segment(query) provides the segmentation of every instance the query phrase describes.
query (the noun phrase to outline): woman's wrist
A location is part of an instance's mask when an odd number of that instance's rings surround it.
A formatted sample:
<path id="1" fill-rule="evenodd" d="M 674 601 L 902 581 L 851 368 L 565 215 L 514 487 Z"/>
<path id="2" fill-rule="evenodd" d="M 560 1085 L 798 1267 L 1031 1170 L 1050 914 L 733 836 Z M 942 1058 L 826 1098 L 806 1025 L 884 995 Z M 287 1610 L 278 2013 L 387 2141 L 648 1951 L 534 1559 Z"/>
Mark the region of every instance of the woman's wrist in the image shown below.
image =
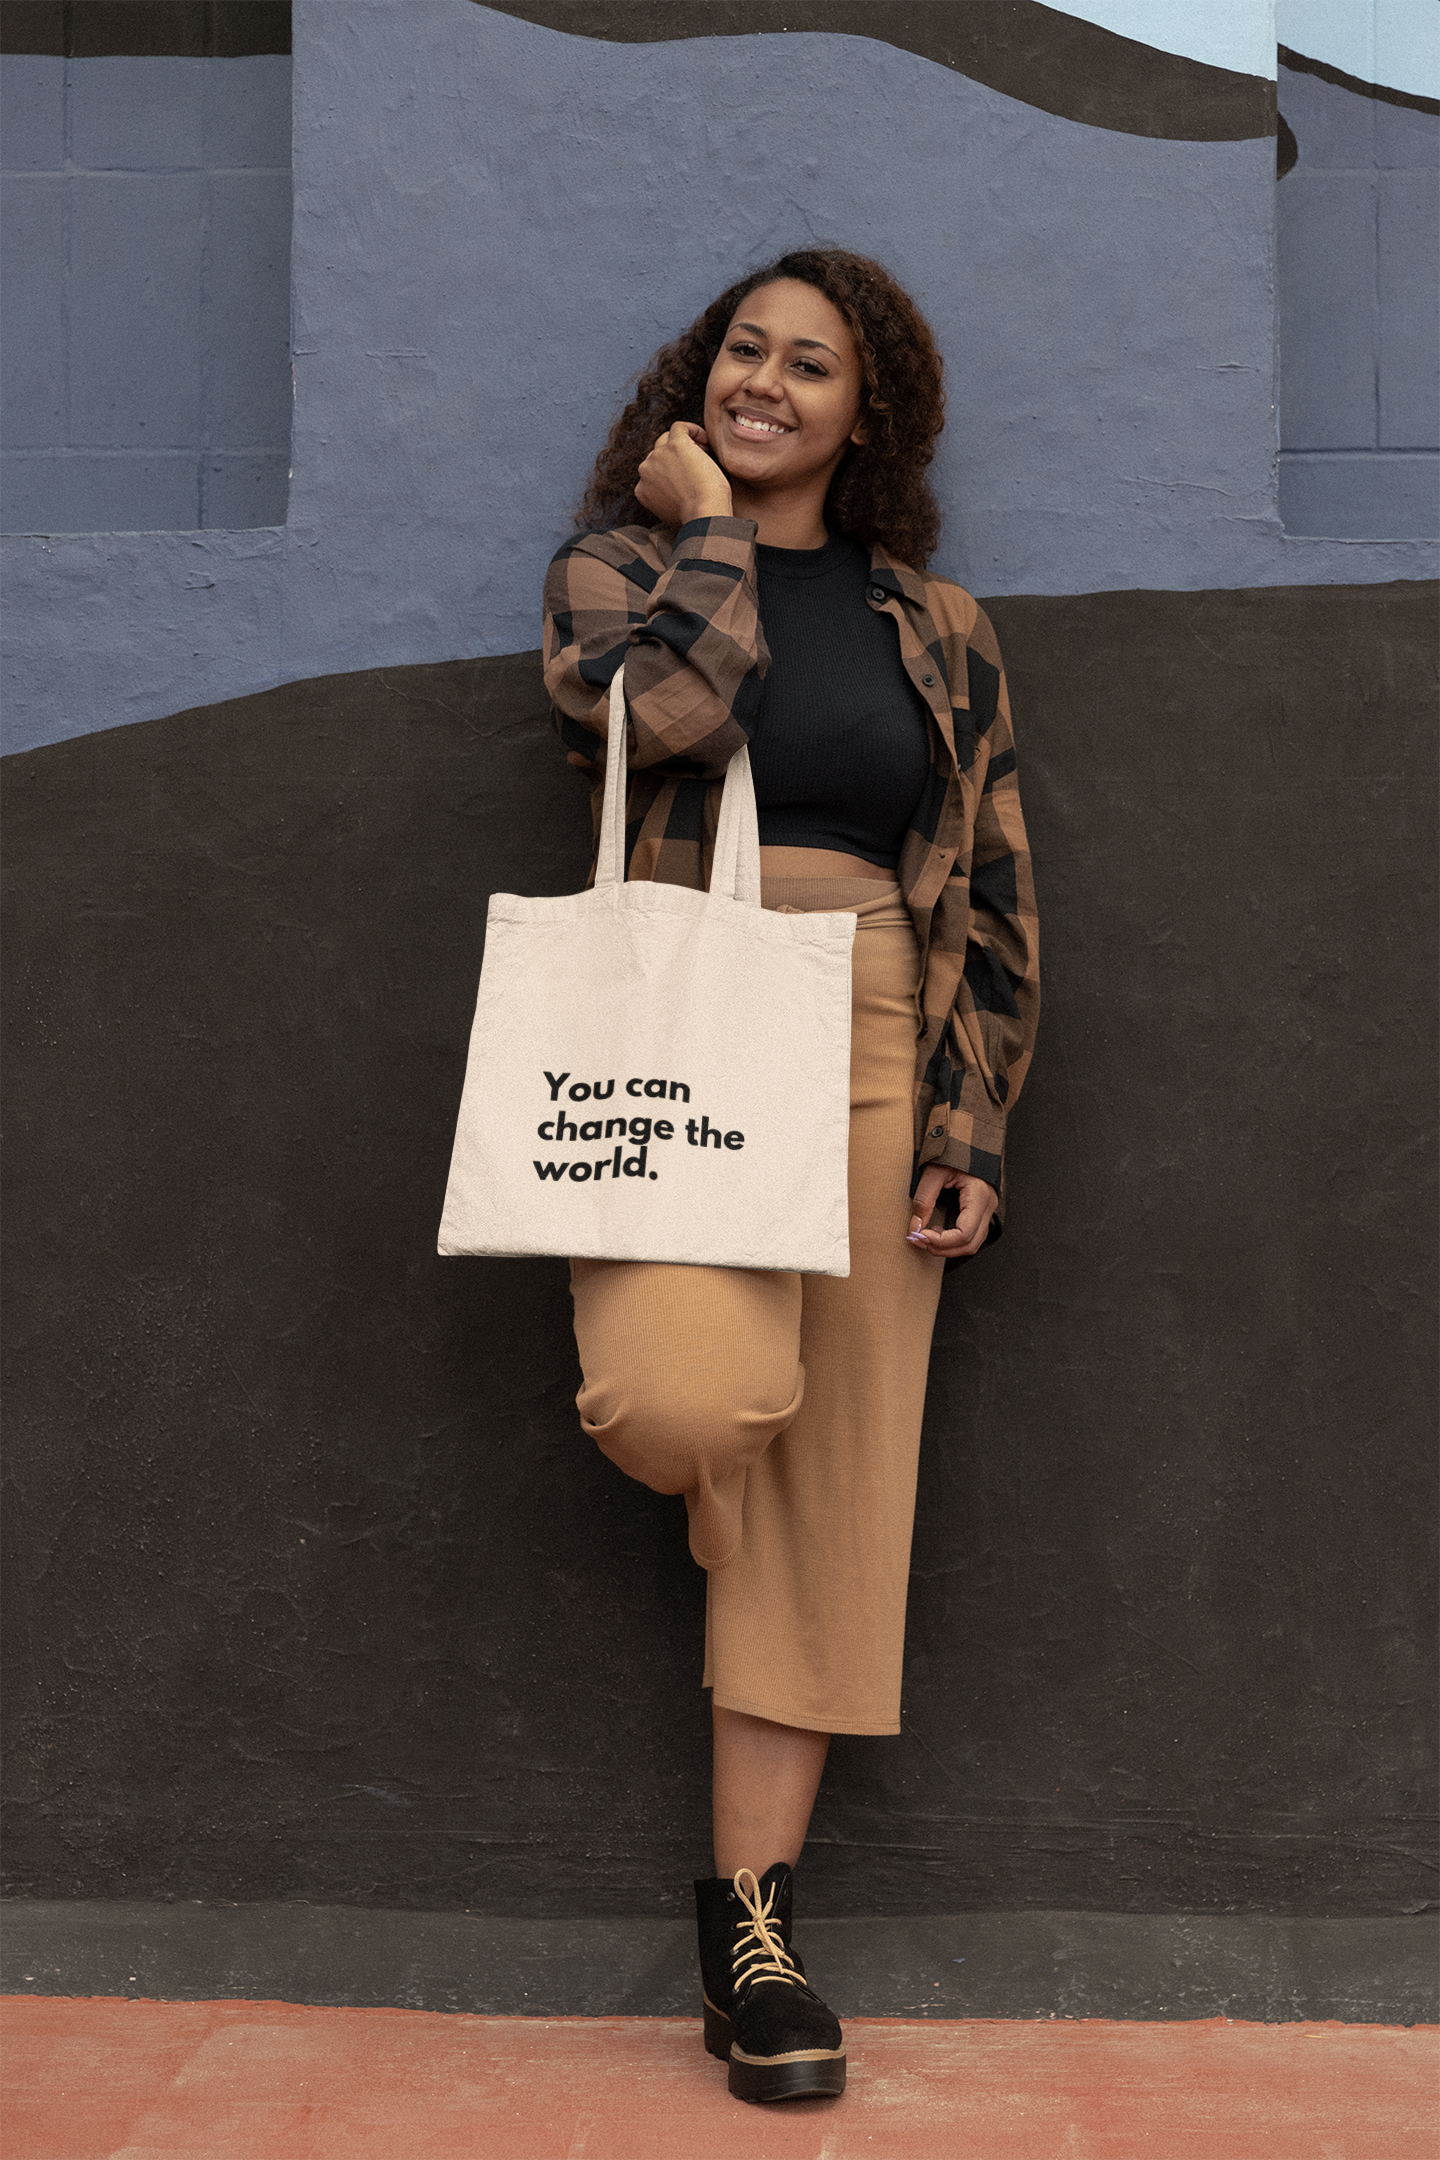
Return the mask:
<path id="1" fill-rule="evenodd" d="M 732 495 L 728 484 L 722 480 L 718 487 L 708 488 L 694 498 L 681 502 L 678 524 L 683 525 L 699 520 L 720 517 L 732 517 L 734 513 Z"/>

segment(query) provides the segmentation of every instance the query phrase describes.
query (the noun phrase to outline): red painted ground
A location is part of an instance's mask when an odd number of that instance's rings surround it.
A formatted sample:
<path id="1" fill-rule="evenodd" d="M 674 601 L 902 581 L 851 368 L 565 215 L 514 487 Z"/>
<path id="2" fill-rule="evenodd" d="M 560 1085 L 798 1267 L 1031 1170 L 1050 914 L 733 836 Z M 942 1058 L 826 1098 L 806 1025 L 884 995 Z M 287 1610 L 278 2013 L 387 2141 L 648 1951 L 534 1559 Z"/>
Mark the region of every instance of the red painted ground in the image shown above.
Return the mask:
<path id="1" fill-rule="evenodd" d="M 234 2002 L 190 2004 L 13 1997 L 2 2002 L 5 2160 L 817 2160 L 1423 2160 L 1435 2160 L 1440 2030 L 1352 2026 L 851 2020 L 850 2089 L 842 2100 L 756 2109 L 728 2099 L 723 2068 L 702 2053 L 698 2022 L 678 2019 L 510 2019 Z"/>

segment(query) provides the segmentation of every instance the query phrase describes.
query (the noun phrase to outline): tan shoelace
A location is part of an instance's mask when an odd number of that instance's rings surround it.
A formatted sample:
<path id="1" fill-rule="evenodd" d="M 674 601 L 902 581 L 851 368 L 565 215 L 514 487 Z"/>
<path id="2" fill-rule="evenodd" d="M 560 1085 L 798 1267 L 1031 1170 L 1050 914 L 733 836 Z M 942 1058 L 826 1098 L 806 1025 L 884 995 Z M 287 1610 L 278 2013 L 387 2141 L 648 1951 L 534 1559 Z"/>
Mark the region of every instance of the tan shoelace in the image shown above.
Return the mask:
<path id="1" fill-rule="evenodd" d="M 733 1877 L 734 1890 L 750 1918 L 731 1956 L 735 1987 L 758 1980 L 777 1980 L 802 1987 L 806 1984 L 795 1968 L 776 1925 L 772 1925 L 775 1884 L 762 1907 L 759 1881 L 751 1870 L 743 1868 Z"/>

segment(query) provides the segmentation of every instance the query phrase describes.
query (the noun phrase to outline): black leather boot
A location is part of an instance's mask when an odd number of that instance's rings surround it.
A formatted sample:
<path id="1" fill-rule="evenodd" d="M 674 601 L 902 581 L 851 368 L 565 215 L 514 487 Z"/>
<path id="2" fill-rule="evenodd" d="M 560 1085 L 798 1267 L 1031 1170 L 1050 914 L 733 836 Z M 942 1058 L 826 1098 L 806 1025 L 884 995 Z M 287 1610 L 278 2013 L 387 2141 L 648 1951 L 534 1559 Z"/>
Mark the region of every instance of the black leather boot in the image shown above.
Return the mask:
<path id="1" fill-rule="evenodd" d="M 842 2093 L 846 2082 L 845 2050 L 839 2021 L 804 1979 L 803 1964 L 790 1947 L 793 1877 L 788 1865 L 776 1862 L 758 1881 L 750 1870 L 740 1869 L 732 1882 L 722 1878 L 695 1881 L 704 2010 L 704 2038 L 707 2051 L 728 2062 L 730 2094 L 752 2103 Z"/>

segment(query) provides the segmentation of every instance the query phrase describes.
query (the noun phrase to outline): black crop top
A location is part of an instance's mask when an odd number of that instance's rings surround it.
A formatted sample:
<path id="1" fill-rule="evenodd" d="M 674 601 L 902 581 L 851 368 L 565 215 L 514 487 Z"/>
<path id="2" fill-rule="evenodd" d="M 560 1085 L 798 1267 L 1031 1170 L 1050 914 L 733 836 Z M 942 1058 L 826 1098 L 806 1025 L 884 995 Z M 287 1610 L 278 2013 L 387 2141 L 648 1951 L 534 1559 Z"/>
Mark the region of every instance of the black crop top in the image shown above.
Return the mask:
<path id="1" fill-rule="evenodd" d="M 868 605 L 870 551 L 849 537 L 833 536 L 818 550 L 756 547 L 760 616 L 771 658 L 750 745 L 762 845 L 817 848 L 853 854 L 887 869 L 896 868 L 909 820 L 930 776 L 927 708 L 904 670 L 895 623 Z"/>

